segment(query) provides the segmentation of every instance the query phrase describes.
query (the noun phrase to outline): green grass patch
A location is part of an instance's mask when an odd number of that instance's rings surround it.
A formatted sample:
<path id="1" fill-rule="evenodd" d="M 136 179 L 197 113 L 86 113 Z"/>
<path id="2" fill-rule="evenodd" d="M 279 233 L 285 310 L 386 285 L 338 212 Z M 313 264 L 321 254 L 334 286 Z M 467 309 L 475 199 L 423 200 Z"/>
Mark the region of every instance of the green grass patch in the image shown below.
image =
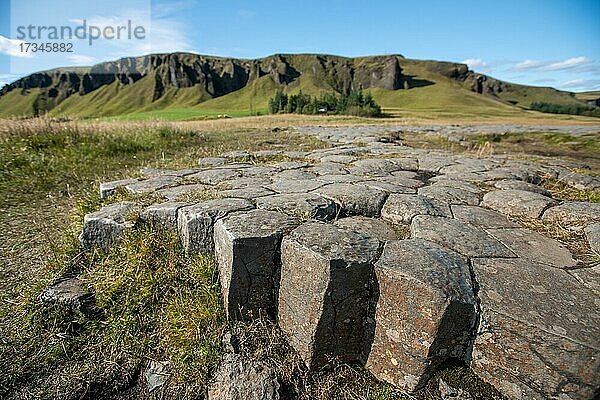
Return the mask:
<path id="1" fill-rule="evenodd" d="M 553 198 L 570 201 L 582 201 L 596 203 L 600 203 L 600 191 L 594 190 L 583 190 L 572 187 L 562 181 L 554 179 L 548 179 L 541 183 L 544 188 L 551 192 Z"/>
<path id="2" fill-rule="evenodd" d="M 150 359 L 169 361 L 172 367 L 170 394 L 174 398 L 195 398 L 204 392 L 210 373 L 220 359 L 220 338 L 225 326 L 225 319 L 214 261 L 209 257 L 201 257 L 191 260 L 185 258 L 176 235 L 156 232 L 150 227 L 145 227 L 138 232 L 127 237 L 123 244 L 107 253 L 79 254 L 74 246 L 53 264 L 53 276 L 66 272 L 79 272 L 83 281 L 95 292 L 96 300 L 92 318 L 60 306 L 43 304 L 37 299 L 42 286 L 49 281 L 49 275 L 29 291 L 27 301 L 10 309 L 12 329 L 6 331 L 0 347 L 0 398 L 90 398 L 113 395 L 135 384 L 137 377 Z"/>
<path id="3" fill-rule="evenodd" d="M 204 120 L 224 118 L 233 118 L 267 114 L 267 109 L 251 110 L 243 110 L 227 112 L 206 110 L 197 108 L 170 108 L 159 110 L 137 112 L 108 117 L 101 118 L 102 120 L 115 121 L 150 121 L 154 120 L 163 121 L 189 121 Z"/>

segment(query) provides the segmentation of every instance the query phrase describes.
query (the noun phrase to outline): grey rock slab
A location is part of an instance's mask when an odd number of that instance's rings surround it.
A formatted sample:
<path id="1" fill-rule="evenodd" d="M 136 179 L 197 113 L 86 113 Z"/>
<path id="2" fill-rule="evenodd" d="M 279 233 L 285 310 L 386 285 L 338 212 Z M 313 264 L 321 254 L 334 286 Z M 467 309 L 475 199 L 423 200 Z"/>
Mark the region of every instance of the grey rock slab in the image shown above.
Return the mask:
<path id="1" fill-rule="evenodd" d="M 485 178 L 485 181 L 510 180 L 522 180 L 524 181 L 528 179 L 528 175 L 525 173 L 517 169 L 501 168 L 495 168 L 488 171 L 478 173 Z"/>
<path id="2" fill-rule="evenodd" d="M 399 165 L 390 160 L 374 158 L 372 159 L 362 159 L 354 162 L 353 165 L 348 168 L 348 171 L 352 174 L 360 176 L 382 176 L 389 175 L 390 172 L 396 171 L 402 169 Z"/>
<path id="3" fill-rule="evenodd" d="M 140 169 L 140 173 L 144 179 L 155 177 L 163 175 L 168 175 L 172 172 L 175 172 L 172 170 L 147 167 L 144 167 Z"/>
<path id="4" fill-rule="evenodd" d="M 564 202 L 564 203 L 547 209 L 541 218 L 545 221 L 557 222 L 568 225 L 584 226 L 593 222 L 600 221 L 600 203 L 582 202 Z"/>
<path id="5" fill-rule="evenodd" d="M 325 198 L 314 193 L 296 193 L 294 194 L 283 194 L 264 197 L 256 199 L 256 204 L 258 208 L 283 212 L 287 214 L 305 219 L 331 220 L 338 214 L 338 208 L 333 201 Z"/>
<path id="6" fill-rule="evenodd" d="M 431 178 L 430 179 L 431 182 L 447 181 L 461 181 L 473 183 L 484 183 L 489 180 L 489 178 L 479 173 L 473 172 L 465 172 L 461 173 L 450 173 L 438 175 Z"/>
<path id="7" fill-rule="evenodd" d="M 570 171 L 565 169 L 561 169 L 559 173 L 558 179 L 577 189 L 582 190 L 595 190 L 600 189 L 600 179 L 592 176 Z"/>
<path id="8" fill-rule="evenodd" d="M 441 180 L 433 183 L 431 186 L 438 187 L 447 187 L 459 189 L 476 194 L 481 194 L 482 190 L 476 185 L 471 183 L 458 180 Z"/>
<path id="9" fill-rule="evenodd" d="M 228 163 L 221 165 L 216 165 L 211 168 L 207 168 L 207 170 L 213 169 L 216 170 L 226 169 L 235 170 L 241 170 L 247 168 L 253 167 L 255 165 L 254 164 L 243 162 L 228 162 Z"/>
<path id="10" fill-rule="evenodd" d="M 379 219 L 360 216 L 353 216 L 339 219 L 334 222 L 335 225 L 352 231 L 365 234 L 368 236 L 384 241 L 401 239 L 397 231 L 389 224 L 383 220 Z"/>
<path id="11" fill-rule="evenodd" d="M 179 200 L 187 195 L 194 193 L 200 193 L 213 188 L 209 185 L 199 184 L 187 184 L 185 185 L 181 185 L 159 190 L 157 192 L 160 196 L 170 201 L 175 201 Z"/>
<path id="12" fill-rule="evenodd" d="M 273 175 L 272 178 L 274 181 L 279 180 L 310 180 L 315 178 L 318 176 L 314 173 L 300 169 L 291 169 L 289 170 L 284 170 Z"/>
<path id="13" fill-rule="evenodd" d="M 265 186 L 272 190 L 279 193 L 305 193 L 319 188 L 325 185 L 327 183 L 325 182 L 312 179 L 287 179 L 283 180 L 277 180 L 270 184 Z"/>
<path id="14" fill-rule="evenodd" d="M 266 188 L 260 187 L 244 187 L 246 188 L 233 189 L 218 191 L 217 195 L 221 197 L 232 197 L 248 199 L 252 200 L 260 197 L 269 196 L 275 194 L 275 192 Z"/>
<path id="15" fill-rule="evenodd" d="M 205 253 L 210 253 L 214 250 L 213 235 L 213 231 L 215 222 L 233 212 L 238 211 L 245 211 L 253 209 L 254 205 L 246 199 L 230 198 L 224 198 L 205 201 L 197 204 L 179 209 L 177 222 L 180 239 L 183 245 L 185 251 L 188 256 L 193 256 Z"/>
<path id="16" fill-rule="evenodd" d="M 272 183 L 271 179 L 265 177 L 261 178 L 253 177 L 255 178 L 236 178 L 232 180 L 227 180 L 223 181 L 218 184 L 218 188 L 225 190 L 242 189 L 251 187 L 255 187 L 266 186 Z"/>
<path id="17" fill-rule="evenodd" d="M 418 189 L 417 193 L 420 195 L 435 199 L 443 203 L 446 203 L 452 205 L 458 204 L 459 205 L 478 205 L 480 201 L 479 195 L 470 191 L 455 187 L 436 185 L 431 185 Z"/>
<path id="18" fill-rule="evenodd" d="M 152 392 L 164 386 L 167 382 L 170 377 L 170 363 L 167 361 L 159 361 L 151 360 L 144 374 L 146 381 L 147 387 L 149 392 Z"/>
<path id="19" fill-rule="evenodd" d="M 381 180 L 369 180 L 367 181 L 362 181 L 362 184 L 375 189 L 381 190 L 388 193 L 416 194 L 416 189 L 409 187 L 396 184 L 389 181 Z"/>
<path id="20" fill-rule="evenodd" d="M 387 197 L 387 193 L 383 191 L 364 185 L 359 184 L 337 183 L 333 183 L 317 189 L 315 192 L 322 196 L 330 199 L 337 203 L 346 214 L 353 215 L 361 215 L 369 217 L 375 217 L 379 215 Z"/>
<path id="21" fill-rule="evenodd" d="M 591 250 L 597 254 L 600 258 L 600 223 L 595 223 L 587 226 L 584 231 Z"/>
<path id="22" fill-rule="evenodd" d="M 449 174 L 472 173 L 483 172 L 488 170 L 493 166 L 488 162 L 481 160 L 463 159 L 459 158 L 456 163 L 448 166 L 442 167 L 439 171 L 439 173 L 444 174 Z"/>
<path id="23" fill-rule="evenodd" d="M 349 183 L 362 182 L 367 178 L 349 174 L 339 174 L 341 175 L 333 174 L 330 175 L 322 175 L 316 178 L 317 181 L 328 183 Z"/>
<path id="24" fill-rule="evenodd" d="M 498 211 L 509 216 L 523 216 L 531 218 L 539 218 L 546 208 L 556 203 L 553 199 L 540 194 L 522 190 L 497 190 L 485 194 L 482 201 L 481 205 L 488 208 Z"/>
<path id="25" fill-rule="evenodd" d="M 282 162 L 278 162 L 270 164 L 269 165 L 282 170 L 297 169 L 304 168 L 308 168 L 312 166 L 313 165 L 305 162 L 295 161 L 280 161 Z"/>
<path id="26" fill-rule="evenodd" d="M 209 167 L 226 164 L 229 161 L 225 158 L 221 157 L 203 157 L 205 158 L 200 158 L 198 161 L 198 165 L 201 167 Z"/>
<path id="27" fill-rule="evenodd" d="M 280 274 L 280 247 L 283 236 L 299 224 L 298 220 L 285 214 L 273 211 L 261 210 L 252 210 L 247 212 L 240 212 L 232 213 L 215 223 L 214 232 L 215 252 L 219 270 L 219 275 L 227 317 L 231 320 L 249 320 L 263 317 L 276 318 L 277 298 Z"/>
<path id="28" fill-rule="evenodd" d="M 502 243 L 490 235 L 484 230 L 455 219 L 425 215 L 418 215 L 412 220 L 411 227 L 411 237 L 432 241 L 455 251 L 465 256 L 472 257 L 515 257 L 515 254 Z"/>
<path id="29" fill-rule="evenodd" d="M 162 175 L 155 177 L 151 178 L 126 185 L 125 188 L 128 192 L 135 194 L 140 194 L 153 192 L 169 187 L 174 186 L 180 183 L 180 178 L 176 176 L 168 175 Z"/>
<path id="30" fill-rule="evenodd" d="M 321 176 L 326 175 L 343 175 L 348 174 L 344 164 L 331 162 L 321 162 L 309 168 L 309 171 Z"/>
<path id="31" fill-rule="evenodd" d="M 188 176 L 188 178 L 199 182 L 200 183 L 214 185 L 224 181 L 232 180 L 238 178 L 242 176 L 241 169 L 226 168 L 222 168 L 218 169 L 217 168 L 213 169 L 205 170 Z"/>
<path id="32" fill-rule="evenodd" d="M 134 227 L 134 221 L 129 219 L 130 216 L 139 212 L 138 207 L 132 202 L 120 202 L 105 206 L 101 210 L 85 215 L 83 229 L 79 237 L 82 248 L 86 249 L 97 248 L 106 251 L 113 245 L 121 241 L 126 231 Z"/>
<path id="33" fill-rule="evenodd" d="M 255 166 L 249 167 L 240 170 L 242 177 L 251 178 L 268 178 L 280 172 L 280 169 L 274 167 L 263 165 L 259 165 Z"/>
<path id="34" fill-rule="evenodd" d="M 76 277 L 65 276 L 56 280 L 43 291 L 40 296 L 40 300 L 47 303 L 63 305 L 75 311 L 86 312 L 94 300 L 94 293 L 87 288 L 83 281 Z"/>
<path id="35" fill-rule="evenodd" d="M 519 180 L 500 180 L 495 183 L 494 186 L 499 189 L 508 190 L 512 189 L 517 190 L 521 190 L 528 191 L 540 194 L 546 196 L 551 197 L 550 192 L 545 189 L 541 186 Z"/>
<path id="36" fill-rule="evenodd" d="M 536 232 L 523 228 L 503 228 L 499 229 L 487 228 L 486 231 L 504 244 L 509 248 L 518 256 L 525 259 L 531 260 L 537 263 L 547 265 L 558 268 L 569 268 L 574 266 L 578 263 L 573 259 L 571 254 L 567 248 L 555 239 L 549 238 Z"/>
<path id="37" fill-rule="evenodd" d="M 146 178 L 150 178 L 157 177 L 165 175 L 177 176 L 178 177 L 183 177 L 200 171 L 200 169 L 183 169 L 179 170 L 163 169 L 145 167 L 140 170 L 140 173 Z"/>
<path id="38" fill-rule="evenodd" d="M 376 177 L 369 180 L 370 181 L 383 182 L 396 185 L 414 189 L 424 186 L 424 182 L 420 180 L 407 177 L 408 176 L 398 174 L 398 175 L 380 177 Z M 405 172 L 404 170 L 400 172 Z"/>
<path id="39" fill-rule="evenodd" d="M 412 391 L 424 385 L 442 363 L 450 358 L 468 361 L 470 354 L 470 344 L 477 317 L 476 302 L 467 259 L 434 243 L 418 240 L 387 241 L 380 259 L 375 263 L 376 291 L 378 298 L 376 306 L 374 337 L 366 367 L 377 377 L 408 391 Z"/>
<path id="40" fill-rule="evenodd" d="M 105 199 L 115 194 L 115 193 L 119 188 L 123 188 L 131 184 L 137 183 L 139 179 L 126 179 L 108 182 L 104 182 L 100 184 L 99 190 L 100 198 Z"/>
<path id="41" fill-rule="evenodd" d="M 450 166 L 455 164 L 455 160 L 453 156 L 449 155 L 434 155 L 429 154 L 418 156 L 418 170 L 422 172 L 433 173 L 438 173 L 442 168 Z"/>
<path id="42" fill-rule="evenodd" d="M 419 175 L 418 174 L 418 173 L 414 171 L 413 171 L 400 170 L 391 172 L 391 176 L 401 179 L 410 179 L 417 180 Z M 382 179 L 389 179 L 389 177 L 386 177 Z M 421 185 L 423 184 L 422 182 Z"/>
<path id="43" fill-rule="evenodd" d="M 328 155 L 323 157 L 319 160 L 322 162 L 332 162 L 346 164 L 351 163 L 359 159 L 355 156 L 349 155 Z"/>
<path id="44" fill-rule="evenodd" d="M 239 354 L 233 354 L 229 353 L 224 355 L 219 366 L 214 375 L 215 377 L 214 381 L 210 383 L 208 390 L 208 400 L 280 400 L 280 386 L 276 376 L 276 372 L 266 365 L 245 357 Z"/>
<path id="45" fill-rule="evenodd" d="M 379 253 L 380 242 L 367 236 L 325 223 L 310 221 L 297 228 L 283 239 L 281 250 L 282 269 L 279 295 L 278 324 L 288 337 L 290 345 L 295 349 L 310 369 L 319 369 L 328 364 L 330 359 L 336 359 L 341 362 L 350 362 L 364 360 L 368 346 L 365 340 L 366 328 L 370 299 L 373 264 Z"/>
<path id="46" fill-rule="evenodd" d="M 582 285 L 565 271 L 539 264 L 523 259 L 474 259 L 473 270 L 479 286 L 479 295 L 482 314 L 478 334 L 474 346 L 472 367 L 479 376 L 492 384 L 508 397 L 516 399 L 543 399 L 547 398 L 576 399 L 592 398 L 600 378 L 600 301 L 597 296 Z"/>
<path id="47" fill-rule="evenodd" d="M 400 157 L 402 158 L 397 158 L 389 159 L 396 165 L 397 165 L 400 170 L 409 171 L 418 171 L 419 165 L 418 166 L 418 161 L 416 157 Z"/>
<path id="48" fill-rule="evenodd" d="M 438 201 L 421 195 L 401 194 L 391 194 L 386 201 L 383 207 L 381 214 L 383 219 L 395 224 L 406 223 L 410 223 L 415 216 L 420 215 L 451 216 L 451 212 L 449 206 Z"/>
<path id="49" fill-rule="evenodd" d="M 519 228 L 520 225 L 508 219 L 505 215 L 492 210 L 487 209 L 475 206 L 453 205 L 451 207 L 453 218 L 480 228 Z"/>
<path id="50" fill-rule="evenodd" d="M 164 202 L 166 203 L 154 204 L 146 208 L 146 209 L 141 215 L 141 219 L 152 224 L 156 228 L 160 230 L 167 230 L 177 232 L 177 214 L 179 209 L 190 204 L 182 202 Z"/>

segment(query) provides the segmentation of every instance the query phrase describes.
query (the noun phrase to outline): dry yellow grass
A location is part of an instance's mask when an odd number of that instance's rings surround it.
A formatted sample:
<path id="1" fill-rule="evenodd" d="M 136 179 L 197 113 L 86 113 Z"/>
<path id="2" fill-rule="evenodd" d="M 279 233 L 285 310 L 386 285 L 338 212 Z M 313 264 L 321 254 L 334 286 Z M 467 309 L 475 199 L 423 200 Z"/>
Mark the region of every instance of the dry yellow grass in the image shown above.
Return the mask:
<path id="1" fill-rule="evenodd" d="M 348 116 L 319 116 L 290 114 L 214 119 L 195 121 L 115 121 L 99 119 L 92 119 L 64 121 L 59 124 L 66 129 L 73 126 L 83 131 L 88 131 L 96 134 L 109 131 L 121 130 L 126 131 L 144 129 L 155 129 L 161 127 L 175 127 L 217 132 L 244 129 L 270 129 L 297 126 L 337 126 L 363 124 L 392 125 L 436 125 L 453 124 L 476 125 L 512 124 L 523 125 L 600 125 L 600 119 L 591 117 L 564 115 L 552 115 L 530 111 L 525 112 L 520 116 L 483 117 L 474 115 L 467 118 L 463 115 L 447 116 L 428 115 L 423 113 L 395 111 L 389 118 L 364 118 Z M 42 118 L 32 119 L 0 119 L 0 134 L 24 132 L 43 129 L 52 123 L 52 119 Z"/>

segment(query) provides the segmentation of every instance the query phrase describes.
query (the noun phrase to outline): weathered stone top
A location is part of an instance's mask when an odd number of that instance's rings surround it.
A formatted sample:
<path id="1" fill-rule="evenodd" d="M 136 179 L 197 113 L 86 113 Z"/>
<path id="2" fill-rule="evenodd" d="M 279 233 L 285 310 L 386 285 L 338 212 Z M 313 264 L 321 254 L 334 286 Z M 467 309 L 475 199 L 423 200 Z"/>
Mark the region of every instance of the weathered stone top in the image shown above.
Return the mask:
<path id="1" fill-rule="evenodd" d="M 473 287 L 471 280 L 467 259 L 457 253 L 429 241 L 418 239 L 391 241 L 386 243 L 380 259 L 375 264 L 376 268 L 385 268 L 388 274 L 398 274 L 413 280 L 418 284 L 438 288 L 444 292 L 440 294 L 440 298 L 466 303 L 474 303 L 475 299 Z"/>
<path id="2" fill-rule="evenodd" d="M 340 260 L 350 262 L 370 262 L 378 258 L 380 247 L 380 242 L 366 235 L 351 231 L 346 229 L 322 222 L 312 221 L 308 221 L 291 232 L 285 239 L 287 241 L 293 241 L 298 243 L 319 256 L 329 260 Z"/>
<path id="3" fill-rule="evenodd" d="M 274 235 L 282 235 L 290 231 L 299 224 L 297 219 L 288 215 L 273 211 L 261 210 L 252 210 L 245 212 L 235 212 L 230 214 L 220 221 L 226 228 L 229 235 L 234 239 L 250 237 L 268 237 Z"/>

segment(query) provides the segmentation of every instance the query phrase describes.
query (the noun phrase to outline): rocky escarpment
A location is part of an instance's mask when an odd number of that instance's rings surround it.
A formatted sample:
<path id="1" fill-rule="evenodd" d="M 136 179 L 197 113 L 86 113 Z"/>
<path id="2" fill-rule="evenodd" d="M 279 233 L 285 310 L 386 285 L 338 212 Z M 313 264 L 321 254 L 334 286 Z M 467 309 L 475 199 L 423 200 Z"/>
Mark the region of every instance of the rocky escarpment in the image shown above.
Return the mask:
<path id="1" fill-rule="evenodd" d="M 258 78 L 269 76 L 277 85 L 289 85 L 304 74 L 315 74 L 317 80 L 337 91 L 346 92 L 352 89 L 382 88 L 392 90 L 404 88 L 404 79 L 397 55 L 379 56 L 356 59 L 324 55 L 275 55 L 260 59 L 252 60 L 212 57 L 186 53 L 172 53 L 126 58 L 89 67 L 58 69 L 36 73 L 20 79 L 0 89 L 0 96 L 15 90 L 26 92 L 32 89 L 41 89 L 47 110 L 74 94 L 86 95 L 103 86 L 117 82 L 121 85 L 133 85 L 141 79 L 146 77 L 152 80 L 153 93 L 152 100 L 156 100 L 162 97 L 168 89 L 198 87 L 205 96 L 204 100 L 222 96 L 241 89 Z"/>
<path id="2" fill-rule="evenodd" d="M 188 255 L 215 252 L 228 319 L 247 320 L 263 317 L 275 320 L 305 364 L 314 371 L 326 367 L 333 361 L 363 364 L 378 378 L 409 392 L 421 388 L 448 360 L 465 364 L 511 399 L 588 399 L 598 393 L 600 362 L 597 267 L 584 262 L 564 244 L 520 221 L 536 221 L 585 231 L 590 249 L 598 250 L 599 203 L 554 200 L 539 184 L 546 178 L 560 179 L 574 187 L 600 189 L 600 179 L 567 170 L 555 160 L 547 163 L 500 157 L 479 158 L 411 148 L 379 141 L 386 128 L 364 127 L 358 128 L 307 128 L 300 131 L 327 139 L 335 147 L 309 152 L 236 152 L 199 160 L 199 165 L 182 171 L 143 169 L 144 178 L 103 183 L 99 195 L 108 199 L 119 188 L 133 194 L 150 194 L 163 200 L 145 209 L 131 202 L 117 202 L 86 216 L 80 242 L 84 248 L 106 248 L 116 243 L 133 228 L 132 213 L 159 228 L 177 232 Z M 232 375 L 218 375 L 210 392 L 215 400 L 251 384 Z M 262 371 L 230 354 L 223 361 L 223 370 Z M 277 378 L 267 371 L 269 398 L 277 398 Z M 211 194 L 212 199 L 196 202 L 192 193 Z"/>

